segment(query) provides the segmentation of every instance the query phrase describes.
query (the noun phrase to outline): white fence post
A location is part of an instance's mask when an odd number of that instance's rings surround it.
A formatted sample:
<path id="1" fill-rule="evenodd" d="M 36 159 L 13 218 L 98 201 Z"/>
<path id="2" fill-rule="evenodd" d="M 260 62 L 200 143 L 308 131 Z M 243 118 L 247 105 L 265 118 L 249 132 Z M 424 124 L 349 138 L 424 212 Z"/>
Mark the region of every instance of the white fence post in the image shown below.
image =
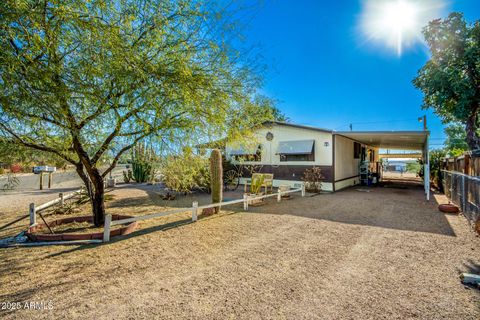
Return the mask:
<path id="1" fill-rule="evenodd" d="M 197 201 L 196 201 L 192 203 L 192 222 L 193 222 L 197 221 L 198 203 Z"/>
<path id="2" fill-rule="evenodd" d="M 60 203 L 61 206 L 65 205 L 64 204 L 64 196 L 63 192 L 61 193 L 59 193 Z"/>
<path id="3" fill-rule="evenodd" d="M 111 214 L 107 214 L 105 217 L 104 230 L 103 238 L 103 242 L 109 242 L 110 240 L 110 225 L 112 220 L 112 216 Z"/>
<path id="4" fill-rule="evenodd" d="M 244 210 L 247 211 L 248 209 L 248 196 L 246 193 L 243 195 L 244 203 Z"/>
<path id="5" fill-rule="evenodd" d="M 277 198 L 277 202 L 280 202 L 281 200 L 281 192 L 282 191 L 278 190 Z"/>
<path id="6" fill-rule="evenodd" d="M 302 183 L 301 192 L 301 196 L 304 197 L 305 197 L 305 185 L 306 184 Z"/>
<path id="7" fill-rule="evenodd" d="M 36 210 L 35 205 L 34 203 L 30 203 L 29 211 L 30 219 L 30 225 L 35 225 L 37 224 L 36 219 Z"/>

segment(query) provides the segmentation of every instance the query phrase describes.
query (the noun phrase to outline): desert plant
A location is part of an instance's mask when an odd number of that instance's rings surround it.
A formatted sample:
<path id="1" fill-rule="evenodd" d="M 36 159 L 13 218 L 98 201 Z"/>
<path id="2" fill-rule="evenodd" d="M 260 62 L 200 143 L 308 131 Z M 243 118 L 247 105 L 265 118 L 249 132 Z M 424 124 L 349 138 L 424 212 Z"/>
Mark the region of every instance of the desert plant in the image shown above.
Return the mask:
<path id="1" fill-rule="evenodd" d="M 262 186 L 264 182 L 264 175 L 260 174 L 257 175 L 253 176 L 252 177 L 251 186 L 250 190 L 252 194 L 259 194 L 261 191 Z"/>
<path id="2" fill-rule="evenodd" d="M 13 164 L 12 164 L 10 168 L 10 172 L 14 173 L 18 173 L 22 172 L 23 167 L 22 166 L 21 164 L 17 163 Z"/>
<path id="3" fill-rule="evenodd" d="M 1 188 L 2 191 L 12 190 L 16 188 L 19 184 L 19 180 L 13 172 L 7 174 L 7 180 L 6 182 Z"/>
<path id="4" fill-rule="evenodd" d="M 132 151 L 132 171 L 131 169 L 133 179 L 138 183 L 142 183 L 150 181 L 153 179 L 153 164 L 156 159 L 156 157 L 152 149 L 148 149 L 144 144 L 138 144 Z"/>
<path id="5" fill-rule="evenodd" d="M 210 187 L 210 183 L 208 159 L 191 153 L 192 152 L 187 152 L 176 156 L 167 156 L 162 162 L 161 168 L 162 180 L 166 187 L 171 190 L 186 194 L 194 189 L 200 189 L 206 191 L 208 191 Z"/>
<path id="6" fill-rule="evenodd" d="M 130 183 L 133 179 L 133 177 L 132 170 L 128 169 L 127 171 L 122 171 L 123 175 L 124 182 L 126 183 Z"/>
<path id="7" fill-rule="evenodd" d="M 196 175 L 194 175 L 194 180 L 196 187 L 205 192 L 210 193 L 211 193 L 211 180 L 209 166 L 205 165 L 203 165 L 198 167 L 198 171 Z"/>
<path id="8" fill-rule="evenodd" d="M 132 171 L 133 179 L 138 183 L 143 183 L 151 180 L 152 176 L 152 165 L 148 163 L 142 161 L 140 162 L 133 162 L 132 165 Z"/>
<path id="9" fill-rule="evenodd" d="M 211 151 L 210 162 L 210 173 L 211 193 L 212 203 L 218 203 L 222 201 L 223 183 L 222 157 L 221 151 L 219 149 L 215 149 Z M 217 214 L 220 208 L 216 206 L 215 211 Z"/>
<path id="10" fill-rule="evenodd" d="M 309 192 L 313 192 L 317 193 L 321 191 L 321 184 L 324 178 L 319 167 L 313 167 L 304 171 L 304 175 L 302 179 L 304 181 L 305 185 L 305 189 Z"/>

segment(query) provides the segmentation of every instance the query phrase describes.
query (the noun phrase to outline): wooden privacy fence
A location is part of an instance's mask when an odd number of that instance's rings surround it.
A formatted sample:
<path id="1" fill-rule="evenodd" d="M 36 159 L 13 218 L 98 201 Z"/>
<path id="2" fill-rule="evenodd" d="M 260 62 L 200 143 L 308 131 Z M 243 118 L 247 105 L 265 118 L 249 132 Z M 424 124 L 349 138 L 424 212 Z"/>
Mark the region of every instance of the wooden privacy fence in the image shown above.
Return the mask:
<path id="1" fill-rule="evenodd" d="M 465 154 L 459 157 L 447 158 L 443 159 L 442 169 L 449 171 L 454 171 L 463 173 L 472 176 L 480 176 L 480 151 L 476 151 L 471 154 Z"/>
<path id="2" fill-rule="evenodd" d="M 63 194 L 65 193 L 59 193 L 59 197 L 58 198 L 37 206 L 33 203 L 30 203 L 29 209 L 30 221 L 30 226 L 36 225 L 37 224 L 36 215 L 41 211 L 53 206 L 57 204 L 64 205 L 64 201 L 73 197 L 79 194 L 83 191 L 83 188 L 80 188 L 80 189 L 76 191 L 66 195 Z"/>
<path id="3" fill-rule="evenodd" d="M 107 242 L 110 241 L 111 226 L 124 224 L 136 221 L 140 221 L 169 215 L 187 212 L 191 211 L 192 217 L 192 222 L 196 222 L 198 219 L 198 214 L 199 210 L 208 209 L 206 208 L 222 207 L 235 204 L 243 203 L 244 211 L 248 210 L 249 205 L 254 201 L 272 197 L 276 197 L 279 203 L 281 200 L 282 196 L 292 193 L 301 192 L 301 196 L 305 197 L 305 187 L 303 183 L 301 188 L 294 189 L 286 191 L 282 191 L 278 190 L 278 192 L 255 197 L 244 194 L 243 199 L 239 199 L 230 201 L 199 206 L 197 202 L 193 202 L 191 207 L 181 208 L 176 209 L 164 212 L 157 213 L 140 216 L 118 220 L 112 220 L 112 214 L 107 214 L 105 218 L 103 242 Z"/>
<path id="4" fill-rule="evenodd" d="M 452 202 L 458 206 L 473 227 L 480 233 L 480 177 L 476 177 L 453 171 L 442 170 L 442 180 L 445 194 L 449 199 Z"/>

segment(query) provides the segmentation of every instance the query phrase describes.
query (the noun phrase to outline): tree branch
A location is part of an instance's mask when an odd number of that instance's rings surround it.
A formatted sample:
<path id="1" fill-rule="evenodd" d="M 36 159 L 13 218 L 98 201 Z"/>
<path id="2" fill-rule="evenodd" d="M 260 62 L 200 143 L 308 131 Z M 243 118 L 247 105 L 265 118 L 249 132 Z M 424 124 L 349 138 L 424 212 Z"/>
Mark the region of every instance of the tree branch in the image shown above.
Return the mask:
<path id="1" fill-rule="evenodd" d="M 74 160 L 66 155 L 55 149 L 51 147 L 41 144 L 37 144 L 23 140 L 21 137 L 12 130 L 2 123 L 0 123 L 0 128 L 2 128 L 9 134 L 19 143 L 27 147 L 28 147 L 42 151 L 53 153 L 64 159 L 69 162 L 75 165 L 79 164 Z"/>

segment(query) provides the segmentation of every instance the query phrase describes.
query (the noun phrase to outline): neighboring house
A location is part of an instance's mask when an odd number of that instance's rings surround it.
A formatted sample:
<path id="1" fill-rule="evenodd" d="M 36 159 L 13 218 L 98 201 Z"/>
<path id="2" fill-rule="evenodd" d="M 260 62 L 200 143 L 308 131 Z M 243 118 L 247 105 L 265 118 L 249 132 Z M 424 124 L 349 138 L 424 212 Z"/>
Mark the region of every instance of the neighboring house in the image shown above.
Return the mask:
<path id="1" fill-rule="evenodd" d="M 386 166 L 385 171 L 396 172 L 406 172 L 407 163 L 404 161 L 388 161 L 387 165 Z"/>
<path id="2" fill-rule="evenodd" d="M 314 166 L 320 167 L 324 178 L 322 189 L 326 191 L 334 191 L 355 185 L 360 183 L 360 164 L 363 159 L 367 161 L 370 171 L 380 176 L 381 170 L 378 154 L 380 148 L 395 148 L 419 150 L 424 150 L 428 140 L 428 131 L 392 132 L 356 132 L 352 131 L 342 132 L 313 127 L 280 122 L 270 122 L 254 132 L 256 141 L 250 143 L 246 146 L 227 144 L 226 149 L 226 155 L 234 164 L 242 164 L 245 169 L 254 165 L 257 171 L 274 174 L 274 186 L 285 184 L 295 187 L 300 187 L 305 170 Z M 242 184 L 250 174 L 247 170 L 243 170 Z"/>

